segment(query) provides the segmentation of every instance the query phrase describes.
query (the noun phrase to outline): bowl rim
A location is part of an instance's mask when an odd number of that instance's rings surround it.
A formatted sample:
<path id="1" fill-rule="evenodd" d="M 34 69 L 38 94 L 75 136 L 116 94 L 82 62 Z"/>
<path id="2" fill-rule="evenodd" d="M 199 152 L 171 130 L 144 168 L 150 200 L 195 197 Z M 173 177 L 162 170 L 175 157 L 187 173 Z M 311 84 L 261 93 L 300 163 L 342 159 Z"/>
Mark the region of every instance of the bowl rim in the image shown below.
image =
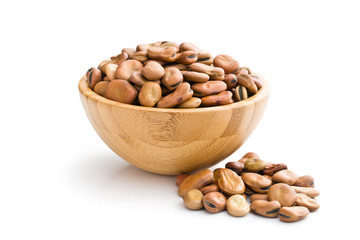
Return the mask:
<path id="1" fill-rule="evenodd" d="M 182 112 L 180 113 L 192 112 L 190 113 L 196 112 L 219 111 L 223 110 L 236 109 L 259 101 L 269 96 L 270 92 L 270 86 L 268 82 L 265 78 L 260 75 L 256 73 L 260 78 L 262 82 L 263 86 L 256 94 L 245 100 L 244 100 L 230 104 L 224 105 L 207 107 L 195 108 L 162 108 L 141 106 L 122 103 L 108 99 L 97 94 L 91 89 L 88 86 L 86 78 L 86 74 L 81 78 L 78 85 L 79 92 L 87 97 L 99 102 L 106 104 L 131 110 L 138 110 L 152 112 L 160 112 L 167 113 Z"/>

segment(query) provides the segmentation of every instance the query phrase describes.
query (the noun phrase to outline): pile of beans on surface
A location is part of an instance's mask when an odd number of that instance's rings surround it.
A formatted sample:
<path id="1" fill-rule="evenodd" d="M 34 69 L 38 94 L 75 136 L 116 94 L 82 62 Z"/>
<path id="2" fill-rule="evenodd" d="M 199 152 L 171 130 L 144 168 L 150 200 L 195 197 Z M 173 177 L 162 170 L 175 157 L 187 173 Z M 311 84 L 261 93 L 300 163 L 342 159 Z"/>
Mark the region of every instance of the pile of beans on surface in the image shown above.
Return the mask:
<path id="1" fill-rule="evenodd" d="M 314 198 L 321 194 L 314 187 L 314 178 L 308 175 L 305 175 L 300 177 L 290 170 L 288 170 L 286 165 L 282 163 L 278 164 L 266 162 L 260 159 L 256 153 L 249 152 L 236 162 L 228 162 L 224 168 L 219 168 L 212 171 L 208 168 L 191 175 L 185 174 L 178 175 L 176 179 L 176 184 L 178 187 L 178 193 L 183 199 L 185 206 L 189 209 L 196 210 L 204 208 L 211 213 L 216 213 L 226 209 L 230 215 L 239 217 L 244 216 L 250 211 L 265 217 L 274 218 L 278 217 L 282 222 L 294 222 L 305 218 L 310 212 L 315 211 L 321 206 Z M 247 202 L 248 196 L 251 204 Z"/>
<path id="2" fill-rule="evenodd" d="M 101 62 L 97 68 L 92 67 L 86 73 L 88 85 L 93 91 L 99 95 L 118 102 L 149 107 L 168 108 L 190 108 L 216 106 L 229 104 L 243 100 L 254 95 L 262 87 L 261 78 L 246 67 L 240 67 L 239 63 L 229 55 L 221 54 L 214 57 L 207 51 L 201 50 L 191 42 L 184 42 L 179 45 L 174 42 L 161 41 L 150 44 L 140 44 L 135 48 L 124 48 L 121 53 Z"/>

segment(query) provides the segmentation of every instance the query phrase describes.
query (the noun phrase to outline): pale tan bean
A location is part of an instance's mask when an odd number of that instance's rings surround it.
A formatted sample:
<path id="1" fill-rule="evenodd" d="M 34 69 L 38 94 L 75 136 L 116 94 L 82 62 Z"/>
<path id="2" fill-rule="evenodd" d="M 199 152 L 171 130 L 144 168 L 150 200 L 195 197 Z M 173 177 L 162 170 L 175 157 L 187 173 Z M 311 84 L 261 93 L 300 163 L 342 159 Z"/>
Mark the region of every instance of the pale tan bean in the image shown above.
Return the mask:
<path id="1" fill-rule="evenodd" d="M 161 99 L 162 94 L 160 85 L 157 83 L 149 81 L 150 82 L 146 82 L 142 87 L 138 97 L 139 99 L 139 103 L 143 106 L 151 107 L 155 106 L 157 102 Z"/>
<path id="2" fill-rule="evenodd" d="M 303 187 L 312 187 L 316 186 L 314 184 L 314 178 L 312 176 L 308 175 L 304 175 L 304 176 L 299 177 L 297 181 L 294 185 L 296 186 Z"/>
<path id="3" fill-rule="evenodd" d="M 145 51 L 139 51 L 134 53 L 133 53 L 130 58 L 131 59 L 136 60 L 143 63 L 148 60 L 147 52 Z"/>
<path id="4" fill-rule="evenodd" d="M 213 182 L 214 181 L 213 176 L 213 172 L 209 169 L 205 169 L 187 177 L 183 180 L 179 186 L 178 191 L 178 195 L 182 196 L 188 191 L 192 189 L 200 189 L 205 186 Z"/>
<path id="5" fill-rule="evenodd" d="M 107 85 L 108 85 L 110 81 L 101 81 L 97 83 L 94 88 L 94 92 L 101 96 L 106 97 L 105 93 L 106 91 Z"/>
<path id="6" fill-rule="evenodd" d="M 193 91 L 191 88 L 189 83 L 181 83 L 175 90 L 175 91 L 164 97 L 158 102 L 157 107 L 164 108 L 171 108 L 184 102 L 191 98 L 193 95 Z"/>
<path id="7" fill-rule="evenodd" d="M 107 64 L 104 66 L 106 75 L 111 81 L 116 79 L 116 72 L 118 68 L 118 65 L 116 64 Z"/>
<path id="8" fill-rule="evenodd" d="M 194 96 L 199 97 L 204 97 L 206 96 L 216 94 L 225 91 L 227 87 L 225 83 L 222 81 L 206 81 L 208 82 L 200 83 L 196 83 L 192 85 L 192 88 L 194 92 Z"/>
<path id="9" fill-rule="evenodd" d="M 230 91 L 224 91 L 215 95 L 211 95 L 204 97 L 201 98 L 201 105 L 205 107 L 216 106 L 225 105 L 233 103 L 232 94 Z"/>
<path id="10" fill-rule="evenodd" d="M 174 47 L 160 48 L 162 47 L 152 47 L 147 50 L 148 56 L 148 57 L 152 59 L 164 61 L 169 62 L 174 62 L 176 59 L 176 55 L 177 49 Z"/>
<path id="11" fill-rule="evenodd" d="M 229 74 L 232 73 L 236 73 L 239 68 L 239 63 L 230 56 L 225 54 L 219 54 L 221 55 L 217 55 L 214 59 L 214 61 L 213 63 L 215 67 L 219 67 L 224 69 L 225 73 Z"/>
<path id="12" fill-rule="evenodd" d="M 296 206 L 292 207 L 282 207 L 279 211 L 279 219 L 284 222 L 293 222 L 298 221 L 303 219 L 309 214 L 309 210 L 305 207 L 299 206 Z"/>
<path id="13" fill-rule="evenodd" d="M 190 70 L 198 72 L 205 73 L 209 75 L 211 79 L 216 80 L 224 80 L 224 77 L 225 73 L 223 69 L 218 67 L 214 67 L 201 63 L 196 62 L 189 65 Z"/>
<path id="14" fill-rule="evenodd" d="M 266 194 L 255 193 L 251 195 L 250 198 L 250 202 L 252 202 L 256 200 L 268 200 L 268 195 Z"/>
<path id="15" fill-rule="evenodd" d="M 202 50 L 200 50 L 199 53 L 198 57 L 198 61 L 196 62 L 201 63 L 208 65 L 214 64 L 213 63 L 213 58 L 210 52 Z"/>
<path id="16" fill-rule="evenodd" d="M 148 62 L 143 68 L 141 72 L 144 77 L 149 80 L 158 80 L 160 79 L 164 76 L 165 72 L 164 68 L 158 63 L 156 62 Z"/>
<path id="17" fill-rule="evenodd" d="M 225 82 L 227 86 L 227 90 L 230 90 L 234 88 L 238 85 L 238 81 L 236 76 L 233 74 L 226 74 L 224 79 L 224 83 Z"/>
<path id="18" fill-rule="evenodd" d="M 238 161 L 244 164 L 246 160 L 250 158 L 255 159 L 260 159 L 260 158 L 256 153 L 252 152 L 249 152 L 247 153 L 239 160 Z"/>
<path id="19" fill-rule="evenodd" d="M 88 78 L 87 76 L 88 84 L 88 86 L 92 89 L 94 89 L 95 85 L 101 81 L 102 79 L 102 73 L 99 69 L 95 68 L 92 68 L 87 71 Z"/>
<path id="20" fill-rule="evenodd" d="M 245 87 L 241 86 L 237 86 L 235 90 L 235 100 L 238 101 L 246 100 L 248 97 L 247 89 Z"/>
<path id="21" fill-rule="evenodd" d="M 203 194 L 204 195 L 205 195 L 210 192 L 220 192 L 220 191 L 219 187 L 215 184 L 211 184 L 211 185 L 206 186 L 200 189 L 200 190 Z"/>
<path id="22" fill-rule="evenodd" d="M 243 194 L 245 190 L 245 185 L 240 176 L 239 176 L 233 171 L 229 169 L 225 168 L 219 168 L 214 170 L 214 180 L 215 182 L 223 192 L 229 195 L 239 194 Z"/>
<path id="23" fill-rule="evenodd" d="M 195 63 L 197 61 L 198 57 L 196 52 L 192 51 L 184 51 L 186 52 L 178 53 L 177 57 L 176 62 L 183 64 L 188 64 Z"/>
<path id="24" fill-rule="evenodd" d="M 176 106 L 178 108 L 196 108 L 200 106 L 201 104 L 201 99 L 196 97 L 191 97 L 191 98 L 184 102 Z"/>
<path id="25" fill-rule="evenodd" d="M 272 201 L 276 200 L 280 202 L 281 206 L 293 206 L 296 200 L 297 196 L 297 195 L 294 189 L 288 185 L 283 183 L 279 183 L 272 185 L 269 189 L 268 194 L 268 198 L 271 202 Z"/>
<path id="26" fill-rule="evenodd" d="M 250 207 L 252 211 L 260 215 L 267 217 L 273 218 L 278 216 L 279 211 L 281 207 L 280 203 L 277 201 L 258 200 L 254 200 L 251 204 Z"/>
<path id="27" fill-rule="evenodd" d="M 244 216 L 250 211 L 250 207 L 246 200 L 242 195 L 237 194 L 230 196 L 226 203 L 226 207 L 229 214 L 233 216 L 240 217 Z"/>
<path id="28" fill-rule="evenodd" d="M 249 158 L 245 161 L 244 166 L 244 168 L 249 171 L 252 172 L 258 172 L 262 170 L 266 167 L 266 162 L 260 159 L 250 158 Z"/>
<path id="29" fill-rule="evenodd" d="M 207 82 L 210 78 L 210 76 L 204 73 L 202 73 L 191 71 L 181 71 L 182 75 L 183 73 L 184 80 L 192 82 L 196 82 L 200 83 Z"/>
<path id="30" fill-rule="evenodd" d="M 123 103 L 132 104 L 135 100 L 138 94 L 137 90 L 128 82 L 125 80 L 112 80 L 108 85 L 105 92 L 106 97 L 112 100 L 117 101 Z"/>
<path id="31" fill-rule="evenodd" d="M 208 211 L 212 213 L 216 213 L 224 210 L 226 205 L 226 202 L 227 200 L 225 196 L 219 192 L 208 192 L 203 198 L 203 202 L 204 208 Z"/>
<path id="32" fill-rule="evenodd" d="M 291 186 L 295 191 L 297 193 L 302 193 L 308 196 L 313 198 L 316 197 L 320 195 L 320 192 L 317 190 L 311 187 L 305 187 Z"/>
<path id="33" fill-rule="evenodd" d="M 180 70 L 174 67 L 170 67 L 172 68 L 167 68 L 165 69 L 165 73 L 161 80 L 161 83 L 168 88 L 168 89 L 173 90 L 179 85 L 183 82 L 183 75 L 182 75 Z"/>
<path id="34" fill-rule="evenodd" d="M 116 78 L 118 79 L 129 80 L 133 72 L 140 71 L 141 71 L 143 67 L 142 63 L 136 60 L 127 60 L 121 63 L 120 63 L 116 71 Z"/>
<path id="35" fill-rule="evenodd" d="M 290 170 L 283 170 L 276 172 L 272 177 L 273 181 L 283 183 L 285 183 L 289 185 L 293 185 L 297 182 L 298 178 L 299 178 L 297 174 Z"/>
<path id="36" fill-rule="evenodd" d="M 193 51 L 197 53 L 201 50 L 197 47 L 197 46 L 190 42 L 184 42 L 180 44 L 179 47 L 179 51 L 182 52 L 189 51 Z"/>
<path id="37" fill-rule="evenodd" d="M 185 206 L 189 209 L 194 210 L 198 210 L 203 208 L 203 195 L 200 190 L 196 189 L 192 189 L 185 193 L 184 197 L 183 195 L 183 199 Z"/>
<path id="38" fill-rule="evenodd" d="M 309 209 L 310 212 L 315 211 L 320 207 L 319 203 L 314 199 L 304 194 L 300 193 L 297 194 L 296 205 L 299 206 L 303 206 Z"/>

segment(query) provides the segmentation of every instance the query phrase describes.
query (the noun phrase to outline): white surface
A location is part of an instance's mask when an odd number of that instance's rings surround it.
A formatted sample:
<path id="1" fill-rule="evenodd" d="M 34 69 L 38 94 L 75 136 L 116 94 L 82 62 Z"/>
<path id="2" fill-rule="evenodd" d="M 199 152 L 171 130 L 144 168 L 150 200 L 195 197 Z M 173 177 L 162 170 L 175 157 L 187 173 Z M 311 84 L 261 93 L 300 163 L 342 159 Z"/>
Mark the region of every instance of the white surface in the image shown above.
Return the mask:
<path id="1" fill-rule="evenodd" d="M 57 1 L 3 1 L 0 5 L 1 38 L 0 51 L 1 64 L 0 185 L 0 239 L 221 239 L 231 239 L 247 237 L 274 239 L 334 238 L 351 239 L 358 235 L 356 219 L 360 214 L 358 206 L 359 140 L 359 83 L 360 43 L 359 27 L 360 17 L 356 1 L 301 1 L 297 3 L 286 1 L 113 1 Z M 248 151 L 255 151 L 265 160 L 285 163 L 299 175 L 308 174 L 315 176 L 316 188 L 322 193 L 318 200 L 322 207 L 302 221 L 290 224 L 249 214 L 242 218 L 230 217 L 226 212 L 211 214 L 204 211 L 190 211 L 185 209 L 176 193 L 175 177 L 159 176 L 138 170 L 116 156 L 101 140 L 92 128 L 82 108 L 77 90 L 77 82 L 89 67 L 96 66 L 102 60 L 120 52 L 122 48 L 159 40 L 190 41 L 214 54 L 227 53 L 238 59 L 241 65 L 250 67 L 265 76 L 271 84 L 272 94 L 264 117 L 251 137 L 234 155 L 214 167 L 224 166 L 227 161 L 237 160 Z"/>

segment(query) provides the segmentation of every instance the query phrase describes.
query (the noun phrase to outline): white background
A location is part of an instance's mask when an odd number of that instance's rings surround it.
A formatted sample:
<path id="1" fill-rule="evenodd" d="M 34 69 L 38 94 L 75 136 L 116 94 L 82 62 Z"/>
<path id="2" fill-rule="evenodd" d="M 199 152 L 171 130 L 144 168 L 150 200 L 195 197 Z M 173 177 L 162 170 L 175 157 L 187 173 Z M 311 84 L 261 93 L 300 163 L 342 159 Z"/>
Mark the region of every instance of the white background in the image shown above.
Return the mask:
<path id="1" fill-rule="evenodd" d="M 359 116 L 360 16 L 357 1 L 223 1 L 39 1 L 2 1 L 0 5 L 1 42 L 0 47 L 1 68 L 0 116 L 0 239 L 236 239 L 245 237 L 259 239 L 309 239 L 330 237 L 354 240 L 358 235 L 359 197 Z M 159 40 L 190 41 L 214 54 L 224 53 L 232 55 L 243 66 L 247 66 L 260 73 L 271 83 L 271 97 L 262 120 L 248 141 L 233 155 L 214 167 L 223 167 L 227 161 L 237 160 L 248 151 L 255 151 L 266 161 L 283 162 L 300 175 L 309 174 L 315 177 L 316 188 L 322 192 L 318 199 L 322 207 L 300 222 L 287 224 L 275 219 L 263 218 L 250 213 L 244 218 L 233 218 L 226 213 L 212 214 L 203 211 L 190 211 L 185 209 L 175 187 L 175 177 L 163 176 L 148 173 L 131 166 L 111 151 L 101 140 L 92 128 L 82 108 L 77 89 L 77 82 L 89 67 L 98 65 L 100 61 L 118 53 L 125 47 L 134 47 L 139 43 L 155 42 Z"/>

